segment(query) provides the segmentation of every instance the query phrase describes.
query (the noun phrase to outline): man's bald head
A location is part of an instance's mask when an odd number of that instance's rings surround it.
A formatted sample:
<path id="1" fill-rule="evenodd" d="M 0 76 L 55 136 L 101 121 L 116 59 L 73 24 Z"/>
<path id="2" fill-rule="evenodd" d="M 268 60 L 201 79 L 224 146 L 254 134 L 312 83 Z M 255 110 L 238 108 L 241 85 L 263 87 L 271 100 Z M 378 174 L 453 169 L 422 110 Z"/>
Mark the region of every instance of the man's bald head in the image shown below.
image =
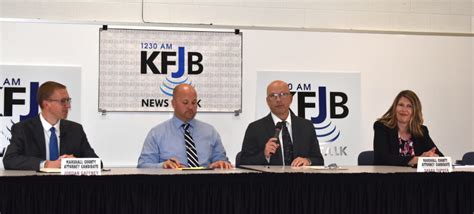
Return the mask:
<path id="1" fill-rule="evenodd" d="M 194 88 L 194 87 L 188 84 L 180 84 L 174 88 L 173 93 L 172 105 L 174 109 L 175 116 L 184 122 L 188 122 L 194 118 L 197 112 L 197 93 Z"/>

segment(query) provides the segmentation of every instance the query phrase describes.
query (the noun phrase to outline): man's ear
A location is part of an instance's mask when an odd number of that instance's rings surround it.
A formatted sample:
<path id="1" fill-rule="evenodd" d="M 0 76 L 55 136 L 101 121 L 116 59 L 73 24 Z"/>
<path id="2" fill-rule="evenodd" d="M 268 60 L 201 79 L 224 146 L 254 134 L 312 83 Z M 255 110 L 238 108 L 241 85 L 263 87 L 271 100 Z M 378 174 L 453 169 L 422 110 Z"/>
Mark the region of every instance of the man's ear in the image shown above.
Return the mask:
<path id="1" fill-rule="evenodd" d="M 48 105 L 50 104 L 45 100 L 43 100 L 40 106 L 40 108 L 41 110 L 45 108 L 47 104 Z"/>

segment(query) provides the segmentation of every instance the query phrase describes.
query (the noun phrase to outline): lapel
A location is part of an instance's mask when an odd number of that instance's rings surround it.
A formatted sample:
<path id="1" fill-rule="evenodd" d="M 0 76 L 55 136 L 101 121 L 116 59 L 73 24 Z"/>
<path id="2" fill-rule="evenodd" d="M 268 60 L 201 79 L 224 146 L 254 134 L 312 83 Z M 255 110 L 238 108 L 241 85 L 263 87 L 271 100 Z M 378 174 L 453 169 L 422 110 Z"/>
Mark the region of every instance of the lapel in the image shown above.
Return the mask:
<path id="1" fill-rule="evenodd" d="M 33 131 L 34 135 L 34 139 L 38 139 L 35 142 L 39 145 L 37 145 L 40 150 L 40 155 L 44 158 L 46 158 L 46 145 L 45 138 L 44 129 L 41 122 L 40 117 L 38 114 L 32 121 Z"/>
<path id="2" fill-rule="evenodd" d="M 398 128 L 396 127 L 392 129 L 390 129 L 390 138 L 389 138 L 391 142 L 390 144 L 394 146 L 392 150 L 396 152 L 397 155 L 399 153 L 399 149 L 398 151 L 399 146 L 397 145 L 399 145 L 398 138 Z"/>
<path id="3" fill-rule="evenodd" d="M 263 127 L 265 127 L 265 133 L 268 137 L 265 138 L 264 143 L 264 147 L 265 145 L 265 144 L 269 138 L 274 136 L 275 132 L 275 124 L 271 115 L 271 113 L 264 118 L 264 121 L 265 123 Z M 282 159 L 282 152 L 281 145 L 277 150 L 275 154 L 271 156 L 270 160 L 270 164 L 282 165 L 283 164 Z"/>
<path id="4" fill-rule="evenodd" d="M 272 114 L 268 114 L 264 119 L 265 123 L 263 127 L 265 127 L 265 132 L 270 135 L 268 136 L 273 136 L 274 134 L 275 128 L 275 124 L 271 115 Z"/>
<path id="5" fill-rule="evenodd" d="M 423 141 L 422 138 L 417 137 L 412 134 L 413 138 L 412 136 L 413 144 L 413 148 L 416 156 L 422 155 L 420 154 L 422 153 L 418 153 L 418 151 L 422 151 L 425 149 L 421 147 L 423 146 L 421 145 L 423 144 L 419 143 Z"/>
<path id="6" fill-rule="evenodd" d="M 66 120 L 61 120 L 60 125 L 60 137 L 59 135 L 60 141 L 60 155 L 65 154 L 66 154 L 65 150 L 67 143 L 66 137 L 67 137 L 68 124 Z"/>
<path id="7" fill-rule="evenodd" d="M 305 133 L 302 133 L 302 130 L 298 123 L 299 123 L 297 116 L 292 112 L 290 110 L 291 121 L 292 137 L 292 141 L 294 149 L 294 153 L 297 147 L 298 147 L 298 143 L 295 142 L 299 142 L 299 137 L 301 136 L 305 136 Z M 307 133 L 306 134 L 307 136 Z"/>

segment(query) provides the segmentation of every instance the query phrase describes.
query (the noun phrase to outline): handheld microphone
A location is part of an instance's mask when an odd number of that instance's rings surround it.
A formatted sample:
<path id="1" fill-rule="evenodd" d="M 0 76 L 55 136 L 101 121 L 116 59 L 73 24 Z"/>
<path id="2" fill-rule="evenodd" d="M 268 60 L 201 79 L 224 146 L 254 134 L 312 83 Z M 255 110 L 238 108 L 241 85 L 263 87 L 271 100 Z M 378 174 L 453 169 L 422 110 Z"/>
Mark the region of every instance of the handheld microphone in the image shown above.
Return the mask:
<path id="1" fill-rule="evenodd" d="M 275 127 L 275 131 L 273 136 L 272 137 L 277 139 L 275 143 L 278 145 L 280 144 L 279 141 L 279 135 L 283 126 L 283 123 L 282 122 L 278 122 Z M 274 154 L 274 152 L 270 152 L 270 156 Z"/>
<path id="2" fill-rule="evenodd" d="M 282 122 L 279 122 L 276 124 L 274 136 L 273 137 L 278 139 L 279 137 L 279 135 L 281 131 L 283 124 Z M 277 144 L 279 143 L 278 141 L 280 140 L 277 140 Z"/>

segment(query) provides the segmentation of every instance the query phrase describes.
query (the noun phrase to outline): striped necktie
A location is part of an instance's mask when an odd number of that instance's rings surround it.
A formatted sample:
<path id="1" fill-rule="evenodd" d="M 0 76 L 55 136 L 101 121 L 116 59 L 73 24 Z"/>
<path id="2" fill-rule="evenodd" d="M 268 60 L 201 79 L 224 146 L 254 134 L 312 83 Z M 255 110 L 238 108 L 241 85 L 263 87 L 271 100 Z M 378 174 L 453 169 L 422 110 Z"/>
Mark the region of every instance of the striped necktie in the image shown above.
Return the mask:
<path id="1" fill-rule="evenodd" d="M 185 123 L 184 126 L 184 134 L 186 150 L 187 155 L 187 159 L 189 167 L 198 167 L 199 165 L 199 163 L 195 146 L 193 139 L 189 131 L 189 123 Z"/>

